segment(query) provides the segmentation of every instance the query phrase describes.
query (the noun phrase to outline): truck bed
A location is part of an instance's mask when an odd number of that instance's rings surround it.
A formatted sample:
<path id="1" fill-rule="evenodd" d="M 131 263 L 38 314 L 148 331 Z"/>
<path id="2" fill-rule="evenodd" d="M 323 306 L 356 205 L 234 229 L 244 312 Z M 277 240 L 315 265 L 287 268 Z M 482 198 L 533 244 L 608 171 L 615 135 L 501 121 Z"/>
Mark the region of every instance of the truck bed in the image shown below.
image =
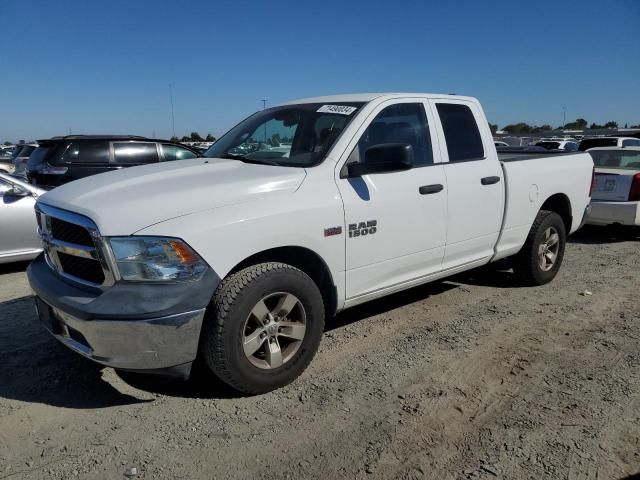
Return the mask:
<path id="1" fill-rule="evenodd" d="M 502 162 L 509 162 L 534 159 L 539 158 L 547 158 L 557 156 L 567 156 L 582 152 L 566 152 L 555 150 L 541 151 L 513 150 L 505 148 L 503 149 L 497 149 L 498 158 Z"/>
<path id="2" fill-rule="evenodd" d="M 584 215 L 584 209 L 588 205 L 590 184 L 593 162 L 590 155 L 584 152 L 574 152 L 562 153 L 555 151 L 541 152 L 535 151 L 503 152 L 498 151 L 504 174 L 506 189 L 506 197 L 502 233 L 498 242 L 494 259 L 502 258 L 516 253 L 524 243 L 537 214 L 545 201 L 555 195 L 559 194 L 570 202 L 569 206 L 572 220 L 571 225 L 567 225 L 567 233 L 571 233 L 579 227 Z"/>

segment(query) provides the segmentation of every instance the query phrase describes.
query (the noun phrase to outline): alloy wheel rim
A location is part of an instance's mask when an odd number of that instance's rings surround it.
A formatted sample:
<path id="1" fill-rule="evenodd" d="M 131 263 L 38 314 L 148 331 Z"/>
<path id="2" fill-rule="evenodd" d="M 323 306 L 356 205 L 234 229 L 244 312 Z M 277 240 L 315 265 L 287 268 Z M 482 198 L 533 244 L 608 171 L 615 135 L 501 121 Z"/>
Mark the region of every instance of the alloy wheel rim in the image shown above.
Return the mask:
<path id="1" fill-rule="evenodd" d="M 540 244 L 538 248 L 538 253 L 539 265 L 542 271 L 550 271 L 556 264 L 560 247 L 560 237 L 556 228 L 552 226 L 545 230 Z"/>
<path id="2" fill-rule="evenodd" d="M 292 359 L 299 349 L 306 334 L 306 312 L 300 300 L 293 294 L 286 292 L 276 292 L 268 295 L 259 300 L 252 309 L 247 318 L 243 329 L 242 346 L 244 354 L 251 364 L 260 369 L 269 370 L 279 368 Z"/>

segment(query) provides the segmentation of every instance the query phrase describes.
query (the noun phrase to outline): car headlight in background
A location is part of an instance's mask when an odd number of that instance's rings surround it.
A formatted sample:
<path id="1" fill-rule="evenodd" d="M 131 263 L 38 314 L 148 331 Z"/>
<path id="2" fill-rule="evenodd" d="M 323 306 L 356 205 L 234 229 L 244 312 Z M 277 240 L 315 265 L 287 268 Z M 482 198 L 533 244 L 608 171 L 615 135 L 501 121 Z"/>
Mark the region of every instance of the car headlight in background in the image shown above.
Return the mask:
<path id="1" fill-rule="evenodd" d="M 123 280 L 132 281 L 186 281 L 198 279 L 205 272 L 207 265 L 186 243 L 179 239 L 163 237 L 113 237 L 109 239 L 120 276 Z"/>

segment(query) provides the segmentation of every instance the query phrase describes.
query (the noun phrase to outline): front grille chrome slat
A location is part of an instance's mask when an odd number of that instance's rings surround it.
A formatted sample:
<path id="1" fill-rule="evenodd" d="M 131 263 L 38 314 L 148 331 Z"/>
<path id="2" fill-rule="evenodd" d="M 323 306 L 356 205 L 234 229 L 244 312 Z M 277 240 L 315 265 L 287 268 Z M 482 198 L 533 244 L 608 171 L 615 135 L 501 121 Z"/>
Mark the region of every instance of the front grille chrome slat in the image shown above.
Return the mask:
<path id="1" fill-rule="evenodd" d="M 38 203 L 35 207 L 39 221 L 39 233 L 44 243 L 46 260 L 50 267 L 63 277 L 71 281 L 96 288 L 112 286 L 116 279 L 110 260 L 108 249 L 94 222 L 84 216 Z"/>

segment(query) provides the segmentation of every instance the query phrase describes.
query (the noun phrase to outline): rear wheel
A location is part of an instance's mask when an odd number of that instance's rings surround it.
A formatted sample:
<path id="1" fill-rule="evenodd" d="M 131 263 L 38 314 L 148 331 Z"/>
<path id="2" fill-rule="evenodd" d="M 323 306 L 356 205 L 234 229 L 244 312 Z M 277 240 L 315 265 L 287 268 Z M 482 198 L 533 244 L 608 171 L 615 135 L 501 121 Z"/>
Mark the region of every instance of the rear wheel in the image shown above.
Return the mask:
<path id="1" fill-rule="evenodd" d="M 515 256 L 513 264 L 516 276 L 524 285 L 542 285 L 551 281 L 557 274 L 563 259 L 566 243 L 566 230 L 562 218 L 555 212 L 540 210 L 532 226 L 526 241 L 521 251 Z"/>
<path id="2" fill-rule="evenodd" d="M 311 361 L 318 347 L 324 327 L 324 310 L 323 299 L 317 286 L 304 272 L 292 266 L 279 263 L 262 263 L 241 270 L 225 279 L 217 289 L 206 316 L 201 339 L 201 353 L 205 362 L 215 375 L 234 388 L 248 394 L 263 393 L 288 384 L 301 374 Z"/>

